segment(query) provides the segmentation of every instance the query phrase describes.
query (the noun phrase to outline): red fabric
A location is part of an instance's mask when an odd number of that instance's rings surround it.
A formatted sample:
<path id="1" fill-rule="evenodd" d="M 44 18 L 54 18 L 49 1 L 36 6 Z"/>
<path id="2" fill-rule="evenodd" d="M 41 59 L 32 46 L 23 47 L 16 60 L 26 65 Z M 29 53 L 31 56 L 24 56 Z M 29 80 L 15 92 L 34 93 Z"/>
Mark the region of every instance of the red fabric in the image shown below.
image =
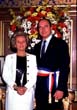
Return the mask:
<path id="1" fill-rule="evenodd" d="M 49 76 L 49 73 L 38 73 L 37 76 Z"/>
<path id="2" fill-rule="evenodd" d="M 55 76 L 51 75 L 51 84 L 50 91 L 51 93 L 54 83 L 54 77 Z"/>

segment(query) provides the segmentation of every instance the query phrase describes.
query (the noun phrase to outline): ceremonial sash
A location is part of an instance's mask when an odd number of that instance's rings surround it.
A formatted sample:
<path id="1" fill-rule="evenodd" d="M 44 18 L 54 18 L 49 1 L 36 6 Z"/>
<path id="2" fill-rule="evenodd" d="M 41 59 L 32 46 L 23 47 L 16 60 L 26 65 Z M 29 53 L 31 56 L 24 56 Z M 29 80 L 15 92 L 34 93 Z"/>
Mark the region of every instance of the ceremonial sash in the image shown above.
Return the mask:
<path id="1" fill-rule="evenodd" d="M 41 77 L 49 76 L 49 87 L 48 85 L 49 89 L 49 92 L 53 91 L 52 90 L 53 83 L 57 89 L 59 76 L 59 71 L 52 72 L 45 68 L 42 68 L 38 70 L 38 74 L 37 75 Z"/>
<path id="2" fill-rule="evenodd" d="M 59 75 L 59 71 L 56 71 L 52 72 L 49 70 L 45 68 L 41 68 L 38 70 L 38 74 L 37 75 L 41 77 L 45 77 L 48 76 L 49 78 L 48 86 L 49 92 L 49 97 L 52 97 L 51 96 L 50 92 L 51 94 L 53 86 L 54 85 L 56 89 L 58 85 Z M 49 104 L 51 101 L 50 100 L 52 99 L 49 98 Z"/>

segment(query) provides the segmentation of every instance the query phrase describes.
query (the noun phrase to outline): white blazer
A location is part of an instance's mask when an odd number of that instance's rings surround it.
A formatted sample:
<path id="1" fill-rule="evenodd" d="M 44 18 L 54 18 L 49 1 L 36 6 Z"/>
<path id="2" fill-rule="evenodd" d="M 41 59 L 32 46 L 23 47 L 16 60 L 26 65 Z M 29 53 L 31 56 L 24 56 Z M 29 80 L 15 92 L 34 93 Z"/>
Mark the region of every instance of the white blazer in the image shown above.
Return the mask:
<path id="1" fill-rule="evenodd" d="M 6 105 L 5 103 L 6 107 L 5 105 L 6 110 L 33 110 L 33 106 L 34 92 L 35 91 L 34 87 L 36 83 L 37 75 L 37 70 L 36 57 L 33 55 L 27 53 L 27 83 L 25 84 L 25 88 L 26 87 L 28 88 L 24 95 L 19 95 L 13 88 L 14 83 L 15 85 L 16 71 L 16 67 L 17 55 L 15 54 L 11 54 L 6 56 L 4 65 L 3 69 L 3 73 L 2 76 L 4 80 L 7 85 L 6 94 Z"/>

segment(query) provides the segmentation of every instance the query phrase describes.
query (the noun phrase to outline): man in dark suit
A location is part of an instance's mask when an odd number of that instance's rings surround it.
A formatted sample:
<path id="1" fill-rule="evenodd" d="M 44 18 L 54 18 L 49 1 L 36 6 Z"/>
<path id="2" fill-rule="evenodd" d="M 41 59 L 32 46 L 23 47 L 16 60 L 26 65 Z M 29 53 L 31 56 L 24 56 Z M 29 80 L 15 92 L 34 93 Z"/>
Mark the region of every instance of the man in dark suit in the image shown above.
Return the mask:
<path id="1" fill-rule="evenodd" d="M 51 80 L 51 84 L 53 83 L 53 86 L 51 92 L 50 90 L 52 99 L 52 105 L 51 109 L 53 110 L 54 109 L 60 110 L 62 107 L 62 98 L 68 95 L 67 86 L 68 77 L 69 69 L 69 61 L 70 63 L 69 58 L 70 60 L 69 55 L 69 53 L 68 46 L 66 42 L 60 38 L 56 38 L 53 34 L 52 36 L 51 29 L 51 22 L 49 20 L 45 19 L 41 19 L 39 22 L 38 27 L 39 35 L 40 35 L 42 39 L 39 43 L 35 45 L 33 53 L 34 54 L 36 55 L 37 59 L 38 73 L 36 87 L 36 110 L 49 110 L 48 105 L 49 88 L 50 85 L 48 84 L 49 80 L 49 75 L 50 73 L 54 73 L 59 74 L 58 80 L 58 84 L 56 86 L 55 83 L 55 74 L 51 75 L 53 76 L 54 83 Z M 57 102 L 54 101 L 57 100 Z M 42 50 L 43 47 L 43 52 Z M 44 46 L 43 44 L 44 42 Z"/>

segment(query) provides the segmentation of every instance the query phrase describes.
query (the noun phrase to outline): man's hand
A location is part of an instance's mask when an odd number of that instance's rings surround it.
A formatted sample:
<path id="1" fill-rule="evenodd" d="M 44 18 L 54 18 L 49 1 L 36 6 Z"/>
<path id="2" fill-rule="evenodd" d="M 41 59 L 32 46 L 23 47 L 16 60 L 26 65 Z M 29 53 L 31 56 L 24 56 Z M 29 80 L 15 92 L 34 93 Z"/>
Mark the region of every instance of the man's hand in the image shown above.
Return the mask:
<path id="1" fill-rule="evenodd" d="M 57 90 L 54 95 L 55 99 L 58 100 L 63 98 L 64 92 L 63 91 Z"/>

